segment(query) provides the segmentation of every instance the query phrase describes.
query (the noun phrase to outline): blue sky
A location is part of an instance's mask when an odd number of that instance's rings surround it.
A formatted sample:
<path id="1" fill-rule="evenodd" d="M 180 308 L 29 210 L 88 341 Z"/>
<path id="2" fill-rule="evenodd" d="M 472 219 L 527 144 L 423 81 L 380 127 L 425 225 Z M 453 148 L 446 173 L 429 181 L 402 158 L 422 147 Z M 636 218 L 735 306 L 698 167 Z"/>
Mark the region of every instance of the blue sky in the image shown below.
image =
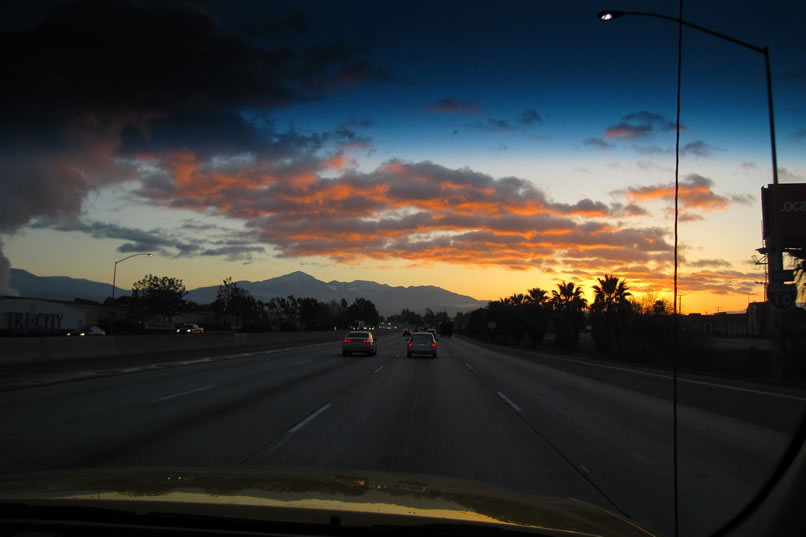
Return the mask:
<path id="1" fill-rule="evenodd" d="M 16 81 L 3 89 L 0 178 L 7 195 L 0 205 L 1 253 L 10 265 L 39 274 L 110 280 L 113 262 L 134 252 L 155 252 L 119 267 L 119 283 L 126 287 L 149 271 L 182 278 L 189 287 L 217 284 L 224 278 L 261 280 L 301 269 L 323 280 L 367 279 L 395 285 L 433 284 L 484 300 L 571 280 L 587 287 L 606 271 L 625 277 L 636 294 L 671 295 L 672 224 L 668 192 L 673 179 L 677 26 L 667 21 L 630 15 L 604 24 L 594 17 L 604 7 L 677 15 L 677 2 L 628 2 L 609 4 L 585 1 L 571 3 L 376 3 L 150 2 L 127 4 L 55 2 L 9 4 L 0 31 L 7 56 L 4 79 Z M 762 274 L 748 259 L 761 244 L 759 190 L 771 177 L 763 55 L 688 29 L 684 32 L 681 117 L 681 283 L 688 311 L 742 309 L 749 299 L 760 299 Z M 683 7 L 685 19 L 771 50 L 780 175 L 782 182 L 803 182 L 806 175 L 806 56 L 801 36 L 806 9 L 789 2 L 690 2 Z"/>

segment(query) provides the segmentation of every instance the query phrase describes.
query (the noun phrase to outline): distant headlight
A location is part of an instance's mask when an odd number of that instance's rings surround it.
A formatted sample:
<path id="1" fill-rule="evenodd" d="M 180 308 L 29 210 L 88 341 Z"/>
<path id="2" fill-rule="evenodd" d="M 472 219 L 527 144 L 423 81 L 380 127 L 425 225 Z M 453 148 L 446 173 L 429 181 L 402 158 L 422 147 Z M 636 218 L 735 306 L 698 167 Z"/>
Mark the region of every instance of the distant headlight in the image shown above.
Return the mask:
<path id="1" fill-rule="evenodd" d="M 78 335 L 81 336 L 85 336 L 85 334 L 86 333 L 82 332 Z"/>

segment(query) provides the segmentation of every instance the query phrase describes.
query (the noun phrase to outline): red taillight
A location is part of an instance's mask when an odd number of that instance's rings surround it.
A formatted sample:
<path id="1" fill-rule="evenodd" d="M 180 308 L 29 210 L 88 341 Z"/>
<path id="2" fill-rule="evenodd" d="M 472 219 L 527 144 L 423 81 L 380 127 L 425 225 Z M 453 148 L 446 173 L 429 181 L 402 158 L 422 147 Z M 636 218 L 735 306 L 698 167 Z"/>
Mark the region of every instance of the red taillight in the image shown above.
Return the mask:
<path id="1" fill-rule="evenodd" d="M 367 339 L 361 341 L 364 343 L 371 343 L 371 340 Z"/>
<path id="2" fill-rule="evenodd" d="M 414 345 L 412 343 L 408 343 L 408 347 L 412 347 Z"/>
<path id="3" fill-rule="evenodd" d="M 352 341 L 349 339 L 344 339 L 344 343 L 349 343 Z"/>
<path id="4" fill-rule="evenodd" d="M 432 343 L 432 348 L 435 347 L 436 347 L 436 343 Z"/>

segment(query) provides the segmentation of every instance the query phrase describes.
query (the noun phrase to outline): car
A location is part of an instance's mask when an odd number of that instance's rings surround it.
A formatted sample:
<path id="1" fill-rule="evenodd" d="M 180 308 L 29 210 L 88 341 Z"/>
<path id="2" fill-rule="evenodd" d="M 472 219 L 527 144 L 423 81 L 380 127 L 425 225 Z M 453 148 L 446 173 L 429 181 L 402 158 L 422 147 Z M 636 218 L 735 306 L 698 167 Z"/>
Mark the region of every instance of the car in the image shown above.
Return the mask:
<path id="1" fill-rule="evenodd" d="M 358 353 L 368 354 L 372 356 L 377 354 L 377 343 L 376 339 L 370 331 L 351 331 L 344 337 L 342 345 L 342 355 L 346 356 Z"/>
<path id="2" fill-rule="evenodd" d="M 439 334 L 436 329 L 432 328 L 430 328 L 425 331 L 431 333 L 438 342 L 439 339 Z"/>
<path id="3" fill-rule="evenodd" d="M 435 359 L 437 356 L 437 341 L 435 337 L 432 333 L 425 331 L 421 332 L 416 332 L 412 334 L 407 343 L 407 357 L 411 357 L 416 354 L 421 354 L 430 355 Z"/>
<path id="4" fill-rule="evenodd" d="M 177 328 L 176 332 L 182 334 L 186 334 L 190 333 L 195 334 L 200 334 L 204 332 L 204 329 L 197 324 L 193 323 L 183 323 Z"/>
<path id="5" fill-rule="evenodd" d="M 98 326 L 90 326 L 86 328 L 68 331 L 66 334 L 68 336 L 105 336 L 106 332 Z"/>
<path id="6" fill-rule="evenodd" d="M 402 336 L 405 337 L 410 337 L 412 333 L 412 331 L 408 329 L 404 329 L 402 332 Z"/>

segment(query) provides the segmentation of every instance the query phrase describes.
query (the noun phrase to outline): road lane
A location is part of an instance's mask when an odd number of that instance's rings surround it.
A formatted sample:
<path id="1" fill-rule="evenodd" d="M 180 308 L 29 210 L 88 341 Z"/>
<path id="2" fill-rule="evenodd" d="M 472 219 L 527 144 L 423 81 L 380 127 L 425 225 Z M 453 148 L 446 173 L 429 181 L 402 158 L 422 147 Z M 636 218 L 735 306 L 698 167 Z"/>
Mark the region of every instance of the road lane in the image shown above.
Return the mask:
<path id="1" fill-rule="evenodd" d="M 401 341 L 399 357 L 391 359 L 378 374 L 369 376 L 350 390 L 329 401 L 327 409 L 296 432 L 249 460 L 250 464 L 336 468 L 355 468 L 367 471 L 400 471 L 422 475 L 436 475 L 475 480 L 518 491 L 551 496 L 572 497 L 613 508 L 602 495 L 539 438 L 470 375 L 463 366 L 443 353 L 436 359 L 426 357 L 405 358 L 405 346 Z"/>
<path id="2" fill-rule="evenodd" d="M 141 459 L 159 464 L 205 463 L 210 460 L 225 464 L 238 464 L 254 444 L 225 443 L 220 429 L 210 429 L 192 450 L 185 444 L 175 449 L 162 449 L 158 445 L 201 427 L 217 418 L 226 423 L 230 417 L 237 417 L 244 409 L 270 407 L 258 441 L 285 422 L 293 422 L 306 405 L 313 406 L 321 393 L 342 389 L 380 364 L 382 353 L 375 357 L 341 357 L 339 343 L 335 343 L 302 351 L 295 350 L 172 368 L 148 370 L 142 372 L 0 393 L 0 426 L 6 440 L 0 447 L 0 471 L 13 471 L 106 465 L 109 461 L 134 460 L 144 451 L 157 453 Z M 229 427 L 231 433 L 247 434 L 236 427 Z M 281 401 L 290 391 L 292 401 Z M 213 384 L 211 389 L 196 391 Z M 185 393 L 183 397 L 171 396 Z"/>
<path id="3" fill-rule="evenodd" d="M 611 372 L 602 373 L 602 380 L 596 380 L 596 367 L 590 367 L 584 376 L 562 369 L 559 361 L 530 361 L 457 338 L 445 347 L 454 358 L 468 364 L 490 390 L 506 393 L 533 429 L 545 438 L 579 468 L 583 468 L 620 507 L 638 520 L 653 521 L 655 527 L 671 527 L 670 506 L 673 500 L 672 466 L 673 462 L 671 380 L 654 375 L 640 382 L 611 382 Z M 678 410 L 681 534 L 703 535 L 714 531 L 746 505 L 769 477 L 788 444 L 790 436 L 781 430 L 782 414 L 789 419 L 802 413 L 802 402 L 786 393 L 781 398 L 766 390 L 728 390 L 720 383 L 696 383 L 695 405 L 687 404 L 690 387 L 680 389 Z M 761 407 L 761 412 L 778 412 L 777 419 L 768 420 L 772 425 L 765 428 L 754 419 L 747 421 L 736 418 L 736 407 Z M 714 409 L 731 408 L 728 416 L 700 408 L 709 402 Z"/>
<path id="4" fill-rule="evenodd" d="M 620 511 L 664 532 L 672 530 L 672 442 L 668 379 L 646 376 L 639 382 L 612 382 L 613 370 L 591 368 L 584 374 L 563 369 L 561 361 L 538 362 L 456 338 L 441 338 L 439 359 L 405 357 L 405 339 L 391 335 L 381 338 L 377 356 L 341 357 L 339 343 L 272 353 L 258 353 L 237 359 L 194 363 L 188 365 L 0 393 L 0 428 L 6 435 L 0 447 L 0 471 L 119 466 L 289 465 L 428 474 L 476 480 L 520 492 L 577 498 Z M 701 535 L 732 513 L 768 474 L 768 465 L 787 438 L 779 430 L 706 410 L 699 404 L 680 407 L 681 504 L 684 534 Z M 770 395 L 743 391 L 740 396 L 759 398 L 752 404 L 769 405 Z M 698 390 L 726 391 L 715 386 L 697 386 Z"/>

